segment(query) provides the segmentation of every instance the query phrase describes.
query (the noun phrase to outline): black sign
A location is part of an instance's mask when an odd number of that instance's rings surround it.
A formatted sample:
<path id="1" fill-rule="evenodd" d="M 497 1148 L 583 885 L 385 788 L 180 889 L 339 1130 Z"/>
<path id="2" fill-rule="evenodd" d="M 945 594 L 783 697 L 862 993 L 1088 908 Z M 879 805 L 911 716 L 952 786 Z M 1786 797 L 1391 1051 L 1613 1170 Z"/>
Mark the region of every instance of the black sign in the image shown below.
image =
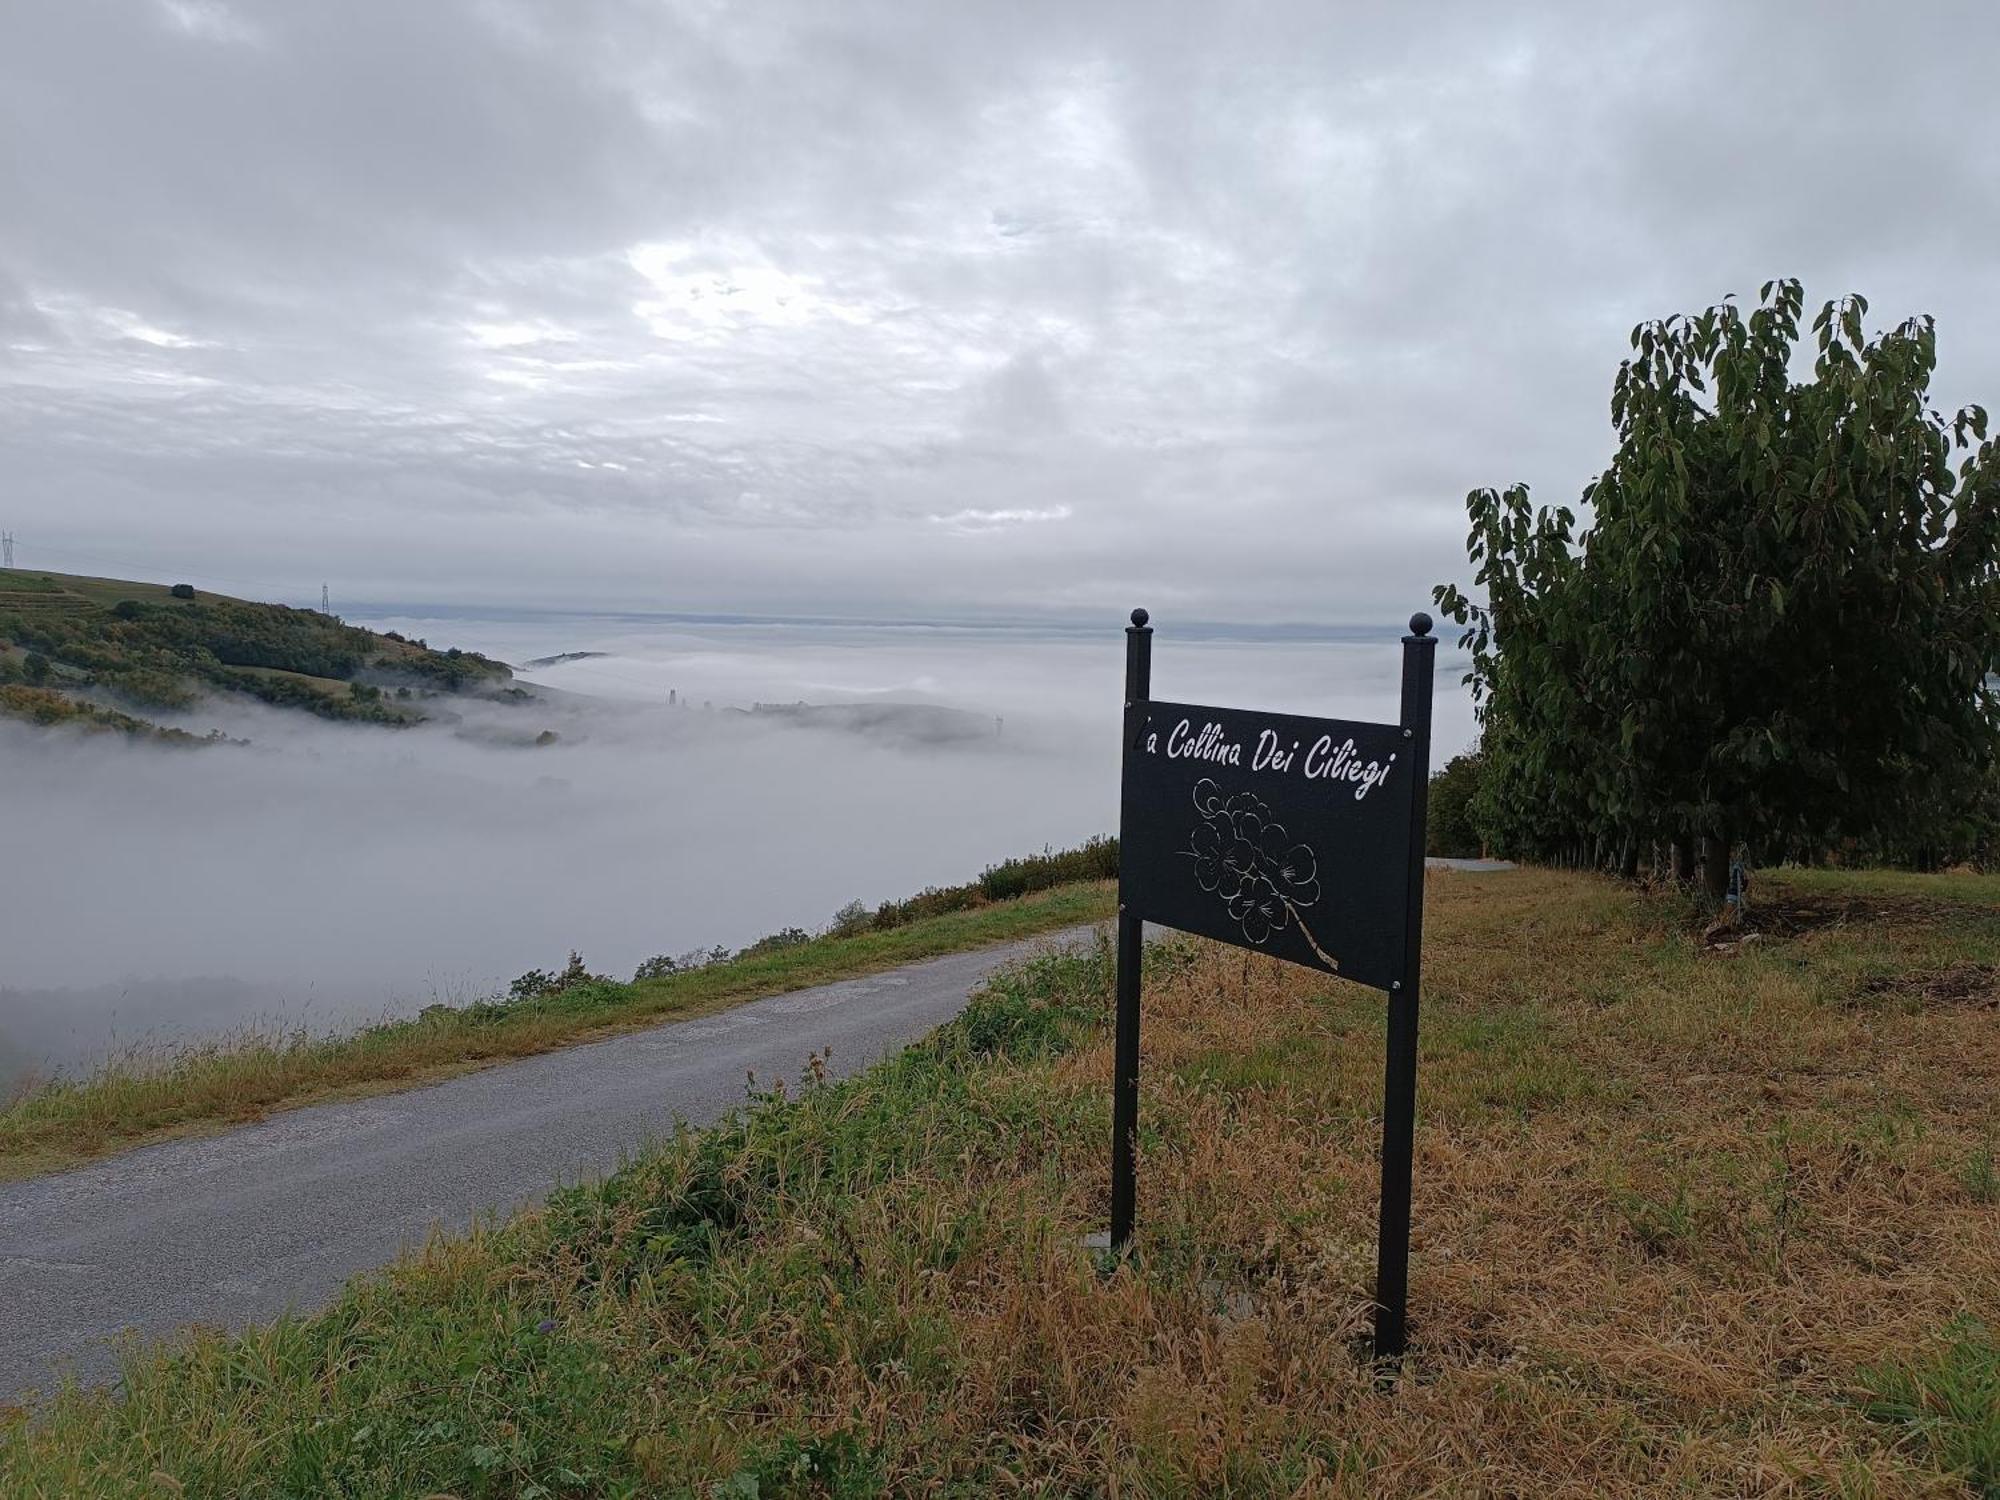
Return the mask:
<path id="1" fill-rule="evenodd" d="M 1110 1246 L 1120 1255 L 1130 1250 L 1135 1230 L 1143 928 L 1149 919 L 1383 988 L 1388 993 L 1374 1349 L 1379 1359 L 1399 1358 L 1405 1352 L 1424 866 L 1423 855 L 1435 647 L 1429 616 L 1418 613 L 1404 637 L 1400 725 L 1388 726 L 1155 701 L 1150 694 L 1152 630 L 1145 610 L 1133 611 L 1127 632 L 1110 1189 Z"/>
<path id="2" fill-rule="evenodd" d="M 1425 774 L 1403 727 L 1144 700 L 1128 710 L 1121 807 L 1120 903 L 1141 918 L 1230 942 L 1386 990 L 1403 979 L 1411 834 L 1411 788 Z"/>

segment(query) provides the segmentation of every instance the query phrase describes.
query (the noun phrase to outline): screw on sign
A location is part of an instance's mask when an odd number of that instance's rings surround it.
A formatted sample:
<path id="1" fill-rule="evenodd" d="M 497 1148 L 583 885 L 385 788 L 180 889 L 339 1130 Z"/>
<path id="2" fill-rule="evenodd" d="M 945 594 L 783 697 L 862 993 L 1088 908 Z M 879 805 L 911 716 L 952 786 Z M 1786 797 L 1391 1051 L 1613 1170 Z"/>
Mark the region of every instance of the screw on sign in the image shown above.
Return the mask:
<path id="1" fill-rule="evenodd" d="M 1121 1253 L 1131 1248 L 1135 1227 L 1142 934 L 1149 920 L 1361 982 L 1389 995 L 1374 1349 L 1378 1357 L 1395 1358 L 1405 1350 L 1426 812 L 1435 649 L 1430 616 L 1416 613 L 1405 636 L 1399 723 L 1377 724 L 1154 700 L 1150 691 L 1152 632 L 1146 610 L 1137 609 L 1127 632 L 1114 1065 L 1110 1243 Z"/>

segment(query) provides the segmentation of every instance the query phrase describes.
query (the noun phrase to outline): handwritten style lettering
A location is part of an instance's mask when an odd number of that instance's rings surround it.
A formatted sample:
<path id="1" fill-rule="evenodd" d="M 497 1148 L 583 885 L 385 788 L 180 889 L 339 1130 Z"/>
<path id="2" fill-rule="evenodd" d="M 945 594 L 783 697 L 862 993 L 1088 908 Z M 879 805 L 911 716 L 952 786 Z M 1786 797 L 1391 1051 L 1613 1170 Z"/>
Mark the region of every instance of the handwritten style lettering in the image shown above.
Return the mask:
<path id="1" fill-rule="evenodd" d="M 1246 768 L 1254 772 L 1288 774 L 1296 769 L 1305 779 L 1351 786 L 1357 802 L 1388 780 L 1398 757 L 1394 752 L 1382 759 L 1364 759 L 1351 736 L 1336 745 L 1331 734 L 1322 734 L 1301 754 L 1301 740 L 1285 740 L 1275 729 L 1260 729 Z M 1167 758 L 1239 767 L 1244 765 L 1244 744 L 1229 738 L 1221 723 L 1211 720 L 1196 728 L 1192 720 L 1183 717 L 1167 733 L 1164 751 Z M 1160 754 L 1158 733 L 1149 731 L 1142 743 L 1147 754 Z"/>
<path id="2" fill-rule="evenodd" d="M 1334 749 L 1330 735 L 1322 735 L 1307 753 L 1302 769 L 1307 778 L 1355 783 L 1354 799 L 1359 801 L 1387 778 L 1396 758 L 1393 753 L 1384 761 L 1361 761 L 1351 737 Z"/>
<path id="3" fill-rule="evenodd" d="M 1241 744 L 1226 740 L 1220 725 L 1211 721 L 1196 732 L 1191 732 L 1191 721 L 1182 719 L 1169 734 L 1166 751 L 1169 759 L 1195 759 L 1233 766 L 1241 765 Z"/>

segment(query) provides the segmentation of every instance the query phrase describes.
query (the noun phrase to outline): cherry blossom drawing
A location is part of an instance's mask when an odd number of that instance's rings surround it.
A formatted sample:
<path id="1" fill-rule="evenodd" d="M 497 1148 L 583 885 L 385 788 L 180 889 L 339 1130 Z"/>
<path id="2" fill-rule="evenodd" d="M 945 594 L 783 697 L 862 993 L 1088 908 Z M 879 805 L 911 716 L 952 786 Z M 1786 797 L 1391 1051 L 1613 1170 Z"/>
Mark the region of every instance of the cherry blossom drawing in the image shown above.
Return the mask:
<path id="1" fill-rule="evenodd" d="M 1302 909 L 1314 907 L 1321 897 L 1318 856 L 1308 844 L 1292 840 L 1283 825 L 1272 818 L 1269 806 L 1247 790 L 1226 796 L 1212 779 L 1204 778 L 1193 788 L 1193 801 L 1201 820 L 1191 831 L 1189 848 L 1180 852 L 1192 858 L 1198 887 L 1217 896 L 1250 945 L 1260 946 L 1293 923 L 1317 957 L 1337 971 L 1337 961 L 1322 948 L 1306 923 Z"/>

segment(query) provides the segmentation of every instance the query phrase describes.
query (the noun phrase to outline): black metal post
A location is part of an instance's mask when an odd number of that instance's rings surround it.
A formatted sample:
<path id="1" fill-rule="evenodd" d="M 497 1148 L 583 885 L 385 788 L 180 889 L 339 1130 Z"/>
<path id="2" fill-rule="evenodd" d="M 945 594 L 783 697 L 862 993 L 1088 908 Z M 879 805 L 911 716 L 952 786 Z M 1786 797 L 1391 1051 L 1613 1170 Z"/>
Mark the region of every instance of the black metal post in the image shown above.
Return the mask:
<path id="1" fill-rule="evenodd" d="M 1140 1010 L 1143 918 L 1127 909 L 1121 888 L 1117 934 L 1116 1025 L 1114 1055 L 1113 1142 L 1111 1169 L 1111 1249 L 1121 1255 L 1129 1248 L 1135 1225 Z M 1146 703 L 1150 696 L 1151 630 L 1146 609 L 1133 609 L 1127 637 L 1123 756 L 1131 756 L 1134 739 L 1144 722 Z M 1121 850 L 1129 846 L 1121 806 Z"/>
<path id="2" fill-rule="evenodd" d="M 1411 777 L 1410 843 L 1404 952 L 1400 979 L 1392 982 L 1388 1010 L 1376 1308 L 1373 1347 L 1377 1359 L 1398 1359 L 1406 1349 L 1408 1268 L 1412 1195 L 1421 943 L 1423 911 L 1429 758 L 1436 640 L 1429 634 L 1433 622 L 1426 613 L 1413 614 L 1404 646 L 1400 718 Z"/>

